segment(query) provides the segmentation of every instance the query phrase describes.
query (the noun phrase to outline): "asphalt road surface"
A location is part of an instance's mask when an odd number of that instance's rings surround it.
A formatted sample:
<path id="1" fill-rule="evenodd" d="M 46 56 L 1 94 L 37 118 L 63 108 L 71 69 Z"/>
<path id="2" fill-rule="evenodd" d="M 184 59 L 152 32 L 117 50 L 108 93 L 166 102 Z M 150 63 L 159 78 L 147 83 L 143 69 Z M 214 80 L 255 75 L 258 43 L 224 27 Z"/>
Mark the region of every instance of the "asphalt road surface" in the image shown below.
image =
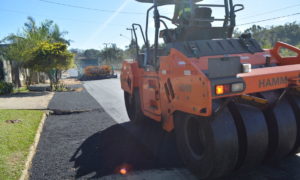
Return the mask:
<path id="1" fill-rule="evenodd" d="M 171 134 L 160 131 L 159 125 L 154 124 L 150 124 L 143 127 L 125 128 L 131 134 L 135 134 L 135 140 L 145 146 L 147 150 L 150 150 L 154 156 L 154 164 L 156 165 L 146 167 L 147 162 L 142 162 L 148 158 L 136 161 L 141 163 L 141 168 L 136 169 L 127 176 L 117 175 L 113 175 L 103 176 L 102 179 L 182 179 L 198 179 L 191 174 L 188 170 L 184 168 L 176 151 L 176 146 L 174 134 Z M 117 123 L 121 123 L 123 127 L 130 126 L 124 103 L 123 92 L 121 89 L 119 79 L 106 79 L 108 80 L 90 81 L 84 82 L 84 86 L 89 93 Z M 271 166 L 262 166 L 250 171 L 237 174 L 230 177 L 222 178 L 222 180 L 300 180 L 300 159 L 297 155 L 286 159 L 279 164 L 275 164 Z M 137 150 L 132 149 L 134 154 Z M 139 167 L 138 163 L 134 165 Z M 121 134 L 118 138 L 122 138 Z"/>
<path id="2" fill-rule="evenodd" d="M 90 94 L 104 109 L 113 119 L 119 123 L 129 122 L 129 119 L 126 111 L 124 99 L 123 92 L 121 89 L 120 81 L 118 77 L 117 79 L 110 79 L 94 81 L 87 81 L 83 82 L 86 89 Z"/>

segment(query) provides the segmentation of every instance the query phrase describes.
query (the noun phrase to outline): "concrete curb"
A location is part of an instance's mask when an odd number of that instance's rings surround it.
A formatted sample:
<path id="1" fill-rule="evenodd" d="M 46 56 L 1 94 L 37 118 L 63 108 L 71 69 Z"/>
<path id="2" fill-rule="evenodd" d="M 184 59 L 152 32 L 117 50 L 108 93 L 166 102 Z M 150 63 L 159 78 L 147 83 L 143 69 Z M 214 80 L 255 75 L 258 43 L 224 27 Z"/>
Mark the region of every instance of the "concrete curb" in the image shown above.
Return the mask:
<path id="1" fill-rule="evenodd" d="M 30 170 L 33 158 L 36 152 L 36 149 L 38 145 L 40 139 L 41 133 L 42 133 L 45 121 L 47 118 L 47 113 L 45 112 L 42 117 L 42 119 L 39 125 L 37 132 L 35 136 L 34 143 L 31 145 L 29 153 L 27 157 L 26 164 L 25 162 L 25 167 L 19 180 L 28 180 L 29 178 L 29 170 Z"/>

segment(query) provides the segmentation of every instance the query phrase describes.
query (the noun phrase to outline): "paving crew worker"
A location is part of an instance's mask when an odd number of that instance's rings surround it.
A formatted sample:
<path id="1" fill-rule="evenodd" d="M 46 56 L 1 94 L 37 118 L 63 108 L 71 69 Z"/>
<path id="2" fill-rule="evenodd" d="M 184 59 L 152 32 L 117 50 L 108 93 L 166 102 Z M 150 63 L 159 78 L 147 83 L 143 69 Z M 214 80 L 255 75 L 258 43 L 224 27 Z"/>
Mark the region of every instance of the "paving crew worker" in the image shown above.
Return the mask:
<path id="1" fill-rule="evenodd" d="M 175 6 L 174 15 L 172 19 L 172 23 L 175 24 L 179 22 L 180 24 L 183 23 L 185 25 L 189 24 L 189 20 L 191 16 L 192 7 L 191 7 L 192 5 L 190 1 L 191 0 L 174 0 Z"/>

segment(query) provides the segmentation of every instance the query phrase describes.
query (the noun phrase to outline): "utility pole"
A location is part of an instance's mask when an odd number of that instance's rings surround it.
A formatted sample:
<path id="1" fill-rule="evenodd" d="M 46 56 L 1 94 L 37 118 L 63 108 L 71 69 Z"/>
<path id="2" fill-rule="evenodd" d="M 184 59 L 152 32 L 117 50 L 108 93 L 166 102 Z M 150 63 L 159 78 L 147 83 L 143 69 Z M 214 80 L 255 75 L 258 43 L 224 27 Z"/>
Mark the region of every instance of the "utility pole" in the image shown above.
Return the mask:
<path id="1" fill-rule="evenodd" d="M 105 47 L 106 50 L 110 45 L 110 48 L 112 48 L 116 47 L 116 44 L 112 43 L 103 43 L 103 44 Z M 109 52 L 109 54 L 107 54 L 109 62 L 111 63 L 112 61 L 112 56 Z"/>
<path id="2" fill-rule="evenodd" d="M 133 44 L 133 47 L 136 47 L 137 46 L 136 43 L 137 42 L 135 38 L 134 37 L 134 31 L 138 29 L 134 28 L 134 29 L 132 28 L 126 28 L 126 30 L 131 31 L 131 41 L 129 47 L 130 49 Z"/>
<path id="3" fill-rule="evenodd" d="M 135 39 L 134 38 L 134 30 L 138 30 L 135 28 L 136 29 L 131 28 L 127 28 L 126 30 L 131 31 L 131 40 Z"/>

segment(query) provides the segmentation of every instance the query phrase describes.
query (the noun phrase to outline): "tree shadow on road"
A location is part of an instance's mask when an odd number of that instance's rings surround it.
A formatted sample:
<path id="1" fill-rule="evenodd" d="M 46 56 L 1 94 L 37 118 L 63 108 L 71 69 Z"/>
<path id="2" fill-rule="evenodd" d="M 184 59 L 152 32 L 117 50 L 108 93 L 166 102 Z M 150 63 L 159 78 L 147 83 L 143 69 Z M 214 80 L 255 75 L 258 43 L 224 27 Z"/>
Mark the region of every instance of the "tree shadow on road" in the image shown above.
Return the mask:
<path id="1" fill-rule="evenodd" d="M 183 164 L 178 155 L 176 145 L 174 133 L 167 133 L 163 131 L 158 123 L 154 122 L 148 122 L 138 125 L 130 123 L 125 123 L 112 126 L 105 130 L 97 133 L 93 135 L 84 141 L 74 154 L 71 160 L 74 164 L 74 168 L 76 169 L 76 178 L 86 178 L 89 176 L 93 176 L 90 178 L 99 178 L 108 175 L 119 173 L 119 169 L 124 166 L 133 171 L 140 170 L 161 169 L 183 168 Z M 296 180 L 300 179 L 300 158 L 297 156 L 293 156 L 284 160 L 279 164 L 265 166 L 261 166 L 253 170 L 250 170 L 246 172 L 240 172 L 228 177 L 220 179 L 218 180 Z"/>
<path id="2" fill-rule="evenodd" d="M 82 145 L 77 150 L 71 159 L 74 163 L 74 168 L 77 169 L 76 178 L 93 175 L 93 178 L 99 178 L 111 174 L 115 174 L 119 172 L 119 169 L 125 166 L 130 170 L 144 170 L 162 168 L 174 168 L 183 167 L 183 165 L 177 154 L 175 138 L 173 133 L 167 133 L 161 130 L 160 125 L 155 122 L 147 122 L 143 124 L 137 125 L 130 123 L 125 123 L 112 126 L 105 130 L 97 133 L 86 139 Z M 167 141 L 169 143 L 163 143 Z"/>

